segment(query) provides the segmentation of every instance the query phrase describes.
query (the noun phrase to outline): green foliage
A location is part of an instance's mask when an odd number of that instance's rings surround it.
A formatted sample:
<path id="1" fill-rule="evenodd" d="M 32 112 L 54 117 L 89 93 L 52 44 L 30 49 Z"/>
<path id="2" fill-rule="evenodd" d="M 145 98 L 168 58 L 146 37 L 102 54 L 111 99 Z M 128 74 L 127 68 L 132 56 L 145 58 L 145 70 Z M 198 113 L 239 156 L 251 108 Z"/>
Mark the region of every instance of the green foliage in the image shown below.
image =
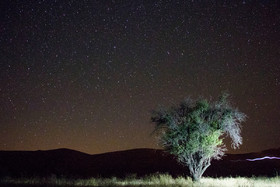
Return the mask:
<path id="1" fill-rule="evenodd" d="M 167 109 L 162 109 L 155 111 L 151 119 L 156 125 L 156 132 L 159 132 L 161 143 L 165 149 L 165 150 L 178 157 L 178 160 L 189 167 L 191 173 L 196 180 L 199 180 L 206 168 L 210 166 L 210 161 L 213 159 L 219 159 L 223 156 L 225 149 L 222 138 L 225 135 L 229 135 L 232 140 L 232 147 L 236 148 L 243 142 L 240 133 L 240 122 L 245 121 L 245 115 L 237 110 L 231 107 L 227 99 L 229 95 L 224 93 L 217 102 L 211 103 L 205 99 L 202 99 L 195 101 L 188 99 L 183 102 L 178 106 Z"/>

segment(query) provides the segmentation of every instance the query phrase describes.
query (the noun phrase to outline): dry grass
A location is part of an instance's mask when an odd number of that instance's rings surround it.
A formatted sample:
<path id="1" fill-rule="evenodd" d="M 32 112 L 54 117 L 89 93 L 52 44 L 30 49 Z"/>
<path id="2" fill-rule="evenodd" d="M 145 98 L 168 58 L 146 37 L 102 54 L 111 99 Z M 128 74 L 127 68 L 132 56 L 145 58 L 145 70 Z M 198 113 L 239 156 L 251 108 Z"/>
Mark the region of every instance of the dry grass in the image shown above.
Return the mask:
<path id="1" fill-rule="evenodd" d="M 48 187 L 46 186 L 59 187 L 64 187 L 68 186 L 79 187 L 102 186 L 169 186 L 202 187 L 214 187 L 216 186 L 221 187 L 225 186 L 226 187 L 273 187 L 280 186 L 280 177 L 267 178 L 263 177 L 245 178 L 241 177 L 233 178 L 230 177 L 226 178 L 202 178 L 200 182 L 193 182 L 188 176 L 187 178 L 181 177 L 174 178 L 167 174 L 157 174 L 142 178 L 138 178 L 134 175 L 130 176 L 125 179 L 119 179 L 114 177 L 110 178 L 101 178 L 79 179 L 71 179 L 51 177 L 49 178 L 22 178 L 14 179 L 10 178 L 0 179 L 0 186 L 11 186 L 15 185 L 20 186 L 28 185 L 39 186 Z"/>
<path id="2" fill-rule="evenodd" d="M 200 182 L 202 185 L 200 186 L 207 187 L 221 186 L 228 187 L 233 187 L 231 186 L 238 187 L 275 187 L 280 186 L 280 177 L 267 178 L 263 177 L 255 177 L 251 178 L 239 177 L 237 178 L 220 178 L 216 179 L 212 178 L 202 178 Z"/>

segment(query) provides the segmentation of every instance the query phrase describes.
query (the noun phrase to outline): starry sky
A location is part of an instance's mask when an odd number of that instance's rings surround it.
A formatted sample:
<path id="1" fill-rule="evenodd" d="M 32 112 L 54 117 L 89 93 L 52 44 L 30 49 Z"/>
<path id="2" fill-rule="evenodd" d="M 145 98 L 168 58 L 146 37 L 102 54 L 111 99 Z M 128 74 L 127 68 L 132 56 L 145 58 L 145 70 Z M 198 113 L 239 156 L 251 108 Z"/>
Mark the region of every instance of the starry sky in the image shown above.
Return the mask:
<path id="1" fill-rule="evenodd" d="M 69 148 L 92 154 L 138 148 L 159 148 L 156 137 L 150 134 L 155 127 L 150 120 L 152 110 L 161 105 L 168 106 L 176 104 L 188 96 L 195 98 L 201 96 L 215 100 L 224 89 L 230 93 L 233 105 L 248 116 L 247 122 L 243 123 L 242 134 L 244 141 L 240 149 L 232 153 L 243 153 L 279 147 L 280 140 L 280 12 L 279 2 L 266 0 L 256 1 L 165 0 L 100 0 L 84 1 L 54 0 L 46 1 L 42 0 L 30 1 L 18 0 L 10 1 L 2 0 L 0 6 L 0 150 L 41 150 L 61 148 Z"/>

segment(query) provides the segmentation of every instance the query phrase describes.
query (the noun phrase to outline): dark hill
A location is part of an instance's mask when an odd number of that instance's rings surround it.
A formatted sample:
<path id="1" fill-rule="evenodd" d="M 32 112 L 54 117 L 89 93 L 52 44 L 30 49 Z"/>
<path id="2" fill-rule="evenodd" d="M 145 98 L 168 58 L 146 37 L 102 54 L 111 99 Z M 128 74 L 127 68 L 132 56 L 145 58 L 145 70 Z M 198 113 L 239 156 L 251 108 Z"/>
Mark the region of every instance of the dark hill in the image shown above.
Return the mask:
<path id="1" fill-rule="evenodd" d="M 212 165 L 206 170 L 205 175 L 212 176 L 245 176 L 249 177 L 254 176 L 275 176 L 279 174 L 280 170 L 280 160 L 276 159 L 271 160 L 267 159 L 258 161 L 249 161 L 245 159 L 250 159 L 261 158 L 267 156 L 276 157 L 280 157 L 280 148 L 276 149 L 271 149 L 260 152 L 253 153 L 239 154 L 230 154 L 223 157 L 222 160 L 218 160 L 212 161 Z"/>
<path id="2" fill-rule="evenodd" d="M 18 177 L 22 176 L 26 177 L 41 176 L 50 176 L 52 175 L 68 177 L 95 177 L 99 176 L 104 177 L 109 177 L 114 176 L 119 177 L 123 177 L 130 174 L 136 174 L 140 176 L 146 175 L 158 172 L 161 173 L 168 173 L 172 175 L 183 175 L 188 174 L 188 170 L 181 165 L 177 163 L 173 156 L 166 153 L 161 150 L 149 149 L 138 149 L 100 154 L 95 155 L 91 155 L 68 149 L 55 149 L 57 150 L 39 151 L 0 151 L 0 176 L 5 176 Z M 280 156 L 280 149 L 272 149 L 257 153 L 226 155 L 222 160 L 216 161 L 212 161 L 212 165 L 206 170 L 205 176 L 251 176 L 274 176 L 277 172 L 280 173 L 280 160 L 264 160 L 252 162 L 245 159 L 269 156 Z"/>

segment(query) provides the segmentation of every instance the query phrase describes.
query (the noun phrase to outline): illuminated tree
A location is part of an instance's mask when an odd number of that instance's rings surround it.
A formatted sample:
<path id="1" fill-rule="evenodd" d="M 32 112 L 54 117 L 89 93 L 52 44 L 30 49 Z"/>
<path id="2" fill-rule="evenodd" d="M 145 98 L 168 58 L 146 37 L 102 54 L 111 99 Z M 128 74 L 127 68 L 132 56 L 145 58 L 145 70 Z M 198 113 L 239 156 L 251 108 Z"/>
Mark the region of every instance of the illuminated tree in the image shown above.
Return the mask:
<path id="1" fill-rule="evenodd" d="M 232 140 L 232 146 L 234 149 L 239 147 L 242 143 L 240 123 L 245 120 L 246 115 L 238 111 L 238 109 L 233 108 L 228 101 L 228 94 L 223 94 L 217 102 L 210 102 L 204 99 L 196 100 L 187 99 L 178 106 L 167 109 L 161 109 L 153 112 L 152 120 L 156 125 L 155 130 L 158 134 L 160 138 L 160 142 L 166 151 L 176 156 L 179 162 L 180 162 L 188 167 L 193 180 L 198 181 L 209 166 L 212 159 L 220 159 L 224 154 L 226 148 L 223 142 L 224 137 L 229 136 Z"/>

